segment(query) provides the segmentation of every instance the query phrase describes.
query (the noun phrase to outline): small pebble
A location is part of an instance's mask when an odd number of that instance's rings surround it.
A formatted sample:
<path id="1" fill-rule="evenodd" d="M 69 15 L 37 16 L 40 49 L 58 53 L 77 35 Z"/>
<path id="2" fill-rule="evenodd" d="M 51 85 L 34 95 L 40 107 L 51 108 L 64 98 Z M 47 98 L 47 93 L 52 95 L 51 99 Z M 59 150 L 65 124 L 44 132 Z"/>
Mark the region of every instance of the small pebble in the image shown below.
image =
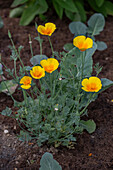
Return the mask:
<path id="1" fill-rule="evenodd" d="M 91 138 L 95 138 L 92 134 L 91 137 Z"/>
<path id="2" fill-rule="evenodd" d="M 9 131 L 8 130 L 4 130 L 4 132 L 6 135 Z"/>
<path id="3" fill-rule="evenodd" d="M 17 161 L 14 163 L 18 164 L 20 162 Z"/>

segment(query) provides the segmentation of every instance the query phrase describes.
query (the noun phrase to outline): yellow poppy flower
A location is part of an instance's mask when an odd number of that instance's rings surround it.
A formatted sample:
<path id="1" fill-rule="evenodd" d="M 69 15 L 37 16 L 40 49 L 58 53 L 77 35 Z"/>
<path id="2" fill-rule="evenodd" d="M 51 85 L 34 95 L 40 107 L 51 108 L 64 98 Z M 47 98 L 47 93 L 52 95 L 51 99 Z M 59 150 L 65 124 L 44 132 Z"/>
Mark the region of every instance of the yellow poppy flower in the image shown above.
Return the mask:
<path id="1" fill-rule="evenodd" d="M 40 34 L 45 35 L 51 36 L 54 31 L 55 31 L 56 27 L 56 25 L 52 23 L 46 23 L 45 26 L 39 25 L 37 29 L 37 30 Z"/>
<path id="2" fill-rule="evenodd" d="M 73 45 L 77 47 L 77 49 L 78 47 L 80 51 L 84 51 L 90 48 L 92 48 L 93 44 L 93 40 L 91 38 L 87 38 L 84 36 L 78 36 L 74 38 L 73 41 Z"/>
<path id="3" fill-rule="evenodd" d="M 82 88 L 84 91 L 89 92 L 98 92 L 102 87 L 101 80 L 99 78 L 95 77 L 90 77 L 89 79 L 85 78 L 84 80 L 83 78 L 82 85 L 83 87 Z"/>
<path id="4" fill-rule="evenodd" d="M 39 79 L 45 76 L 45 72 L 44 68 L 43 68 L 39 66 L 35 66 L 31 69 L 33 70 L 30 70 L 30 73 L 33 78 L 38 79 Z"/>
<path id="5" fill-rule="evenodd" d="M 31 86 L 31 84 L 32 78 L 28 76 L 24 76 L 20 81 L 20 83 L 21 85 L 22 83 L 21 88 L 25 89 L 29 89 Z"/>
<path id="6" fill-rule="evenodd" d="M 47 60 L 44 59 L 43 61 L 42 59 L 40 63 L 43 68 L 44 68 L 46 72 L 51 73 L 57 69 L 59 65 L 59 63 L 56 59 L 52 58 L 48 58 Z"/>

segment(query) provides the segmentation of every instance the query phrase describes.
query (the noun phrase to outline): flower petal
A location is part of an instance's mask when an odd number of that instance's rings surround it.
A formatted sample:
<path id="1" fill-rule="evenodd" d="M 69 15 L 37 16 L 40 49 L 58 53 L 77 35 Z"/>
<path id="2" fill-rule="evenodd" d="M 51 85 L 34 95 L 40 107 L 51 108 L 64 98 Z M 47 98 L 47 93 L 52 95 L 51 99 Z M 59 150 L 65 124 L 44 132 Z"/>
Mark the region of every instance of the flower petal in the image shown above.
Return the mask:
<path id="1" fill-rule="evenodd" d="M 45 26 L 47 34 L 47 35 L 51 36 L 51 34 L 55 31 L 56 27 L 56 25 L 52 23 L 46 23 Z"/>
<path id="2" fill-rule="evenodd" d="M 79 49 L 83 48 L 83 45 L 86 38 L 85 36 L 78 36 L 74 38 L 73 41 L 73 45 L 79 48 Z"/>
<path id="3" fill-rule="evenodd" d="M 89 81 L 86 77 L 84 80 L 83 78 L 82 85 L 82 86 L 86 86 L 88 83 Z"/>
<path id="4" fill-rule="evenodd" d="M 84 43 L 84 47 L 87 49 L 90 48 L 92 48 L 93 44 L 93 40 L 91 38 L 87 38 Z M 85 47 L 85 46 L 86 46 L 87 47 Z"/>
<path id="5" fill-rule="evenodd" d="M 20 81 L 20 84 L 24 84 L 26 81 L 30 83 L 28 84 L 31 84 L 32 78 L 28 76 L 24 76 Z"/>
<path id="6" fill-rule="evenodd" d="M 30 83 L 29 85 L 21 85 L 21 88 L 25 89 L 29 89 L 31 87 Z"/>
<path id="7" fill-rule="evenodd" d="M 37 29 L 37 30 L 40 34 L 45 35 L 45 31 L 46 31 L 44 26 L 40 25 L 39 25 Z"/>

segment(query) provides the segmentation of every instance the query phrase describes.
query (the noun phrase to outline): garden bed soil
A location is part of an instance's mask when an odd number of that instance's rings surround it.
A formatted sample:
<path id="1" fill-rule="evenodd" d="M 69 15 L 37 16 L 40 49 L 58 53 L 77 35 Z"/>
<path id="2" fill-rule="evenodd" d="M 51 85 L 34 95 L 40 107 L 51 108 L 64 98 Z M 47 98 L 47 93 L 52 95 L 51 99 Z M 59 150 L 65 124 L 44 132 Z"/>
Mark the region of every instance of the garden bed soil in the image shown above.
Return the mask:
<path id="1" fill-rule="evenodd" d="M 0 170 L 9 170 L 26 169 L 39 170 L 40 159 L 45 152 L 49 152 L 53 154 L 54 158 L 57 160 L 64 170 L 89 170 L 107 170 L 113 169 L 113 101 L 112 103 L 113 95 L 113 87 L 112 87 L 100 94 L 98 98 L 95 102 L 91 103 L 89 107 L 89 119 L 93 119 L 97 124 L 96 131 L 92 134 L 88 134 L 85 130 L 82 135 L 77 135 L 77 142 L 73 149 L 70 149 L 63 147 L 56 148 L 45 145 L 41 147 L 37 147 L 36 141 L 28 142 L 25 143 L 18 140 L 17 135 L 20 130 L 17 123 L 14 119 L 4 116 L 0 115 Z M 9 7 L 13 0 L 8 1 L 0 0 L 0 15 L 4 22 L 4 27 L 0 31 L 0 51 L 2 58 L 4 62 L 8 67 L 13 68 L 13 63 L 10 59 L 10 51 L 7 45 L 10 45 L 10 41 L 8 37 L 8 30 L 10 30 L 13 39 L 16 47 L 23 44 L 24 48 L 21 53 L 21 57 L 25 65 L 30 65 L 29 59 L 31 58 L 28 36 L 30 34 L 33 42 L 32 43 L 33 47 L 34 55 L 39 54 L 39 46 L 38 42 L 34 38 L 38 35 L 33 22 L 28 26 L 19 26 L 19 18 L 9 18 Z M 107 78 L 113 80 L 113 17 L 109 16 L 107 17 L 104 31 L 98 36 L 96 38 L 107 43 L 108 48 L 104 52 L 97 51 L 93 57 L 95 63 L 99 62 L 103 67 L 102 71 L 99 76 L 101 78 Z M 58 19 L 56 15 L 50 12 L 48 16 L 48 21 L 56 24 L 57 29 L 51 38 L 53 45 L 55 51 L 62 51 L 63 45 L 72 41 L 73 36 L 70 32 L 68 28 L 70 22 L 66 17 L 62 20 Z M 13 108 L 13 102 L 9 96 L 4 93 L 0 93 L 0 112 L 7 106 Z M 43 47 L 43 54 L 45 54 L 49 57 L 51 56 L 51 52 L 47 37 L 42 37 L 44 38 Z M 21 91 L 16 91 L 13 96 L 16 100 L 21 101 L 22 99 L 22 95 Z M 7 79 L 10 79 L 5 71 L 3 76 Z M 37 24 L 41 24 L 43 23 L 36 17 Z M 17 67 L 19 70 L 19 60 L 17 63 Z M 8 130 L 8 133 L 4 133 L 4 130 Z"/>

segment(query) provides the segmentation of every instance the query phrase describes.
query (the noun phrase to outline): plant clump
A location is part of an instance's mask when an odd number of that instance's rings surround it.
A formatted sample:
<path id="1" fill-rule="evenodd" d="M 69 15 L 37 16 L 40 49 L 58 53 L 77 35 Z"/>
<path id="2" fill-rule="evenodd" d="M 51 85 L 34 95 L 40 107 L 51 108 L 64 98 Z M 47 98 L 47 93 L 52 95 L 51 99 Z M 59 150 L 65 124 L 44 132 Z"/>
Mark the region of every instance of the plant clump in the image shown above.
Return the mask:
<path id="1" fill-rule="evenodd" d="M 31 43 L 30 46 L 32 57 L 30 60 L 32 66 L 24 66 L 24 65 L 20 57 L 20 53 L 22 46 L 17 49 L 15 48 L 10 32 L 8 34 L 12 44 L 11 48 L 12 52 L 11 58 L 13 59 L 14 63 L 14 67 L 13 71 L 7 69 L 1 58 L 0 71 L 1 77 L 3 77 L 3 72 L 2 67 L 5 67 L 8 74 L 12 76 L 13 80 L 9 83 L 3 80 L 1 84 L 0 89 L 2 91 L 6 89 L 8 93 L 11 97 L 14 102 L 14 107 L 18 108 L 17 114 L 13 114 L 11 108 L 6 107 L 6 109 L 1 112 L 2 115 L 6 115 L 15 118 L 18 122 L 22 129 L 20 132 L 19 139 L 23 141 L 29 141 L 33 139 L 37 139 L 37 144 L 40 146 L 46 142 L 53 145 L 57 147 L 61 145 L 69 147 L 76 143 L 76 134 L 81 134 L 85 129 L 88 133 L 92 133 L 96 130 L 96 125 L 94 121 L 90 119 L 84 120 L 84 116 L 88 116 L 88 107 L 91 102 L 96 100 L 98 94 L 105 90 L 113 85 L 112 81 L 105 78 L 100 78 L 99 74 L 102 68 L 97 64 L 94 67 L 93 62 L 93 55 L 97 49 L 97 44 L 93 36 L 103 30 L 103 25 L 100 26 L 98 22 L 95 22 L 95 16 L 97 19 L 97 14 L 92 17 L 88 23 L 93 23 L 95 30 L 89 28 L 89 33 L 86 37 L 86 32 L 81 35 L 77 35 L 76 30 L 75 31 L 76 36 L 75 36 L 72 44 L 65 45 L 65 51 L 59 53 L 54 51 L 51 41 L 50 36 L 55 30 L 50 32 L 50 27 L 46 27 L 46 32 L 45 36 L 48 37 L 52 52 L 52 56 L 47 57 L 47 56 L 42 54 L 42 39 L 40 38 L 40 34 L 44 34 L 41 31 L 35 39 L 39 41 L 40 47 L 40 54 L 33 56 Z M 15 100 L 12 94 L 11 87 L 15 85 L 19 85 L 19 89 L 21 89 L 23 93 L 24 98 L 23 102 L 19 102 Z M 16 59 L 19 59 L 21 64 L 19 73 L 17 73 L 16 64 Z M 71 24 L 70 28 L 74 31 L 73 27 L 75 24 L 80 25 L 80 23 Z M 56 24 L 50 23 L 48 25 L 54 25 Z M 103 23 L 103 15 L 101 19 Z M 40 28 L 40 24 L 36 29 Z M 93 69 L 95 69 L 95 73 L 94 75 Z M 82 27 L 86 28 L 83 24 Z M 30 36 L 29 38 L 30 42 L 31 40 Z"/>

